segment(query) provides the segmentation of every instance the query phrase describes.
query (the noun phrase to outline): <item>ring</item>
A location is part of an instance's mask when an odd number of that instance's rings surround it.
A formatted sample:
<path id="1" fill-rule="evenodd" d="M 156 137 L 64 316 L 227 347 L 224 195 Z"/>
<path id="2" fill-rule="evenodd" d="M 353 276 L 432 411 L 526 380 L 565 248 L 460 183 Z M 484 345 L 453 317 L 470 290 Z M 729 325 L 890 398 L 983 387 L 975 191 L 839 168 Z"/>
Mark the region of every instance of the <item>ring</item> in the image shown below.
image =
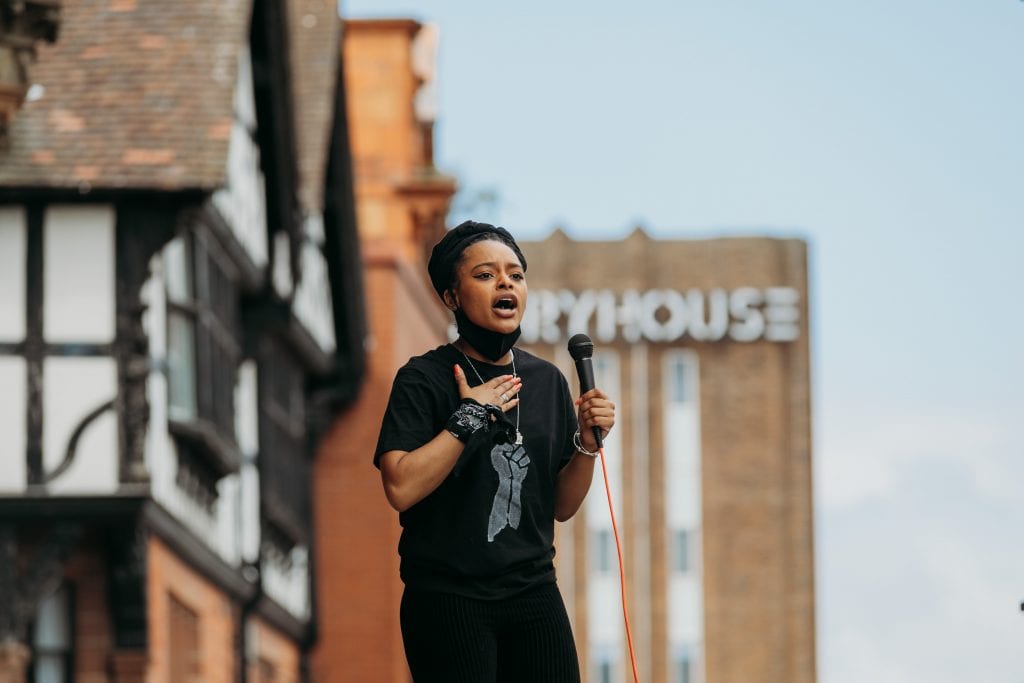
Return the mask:
<path id="1" fill-rule="evenodd" d="M 506 393 L 502 393 L 500 396 L 502 403 L 506 403 L 510 400 Z"/>

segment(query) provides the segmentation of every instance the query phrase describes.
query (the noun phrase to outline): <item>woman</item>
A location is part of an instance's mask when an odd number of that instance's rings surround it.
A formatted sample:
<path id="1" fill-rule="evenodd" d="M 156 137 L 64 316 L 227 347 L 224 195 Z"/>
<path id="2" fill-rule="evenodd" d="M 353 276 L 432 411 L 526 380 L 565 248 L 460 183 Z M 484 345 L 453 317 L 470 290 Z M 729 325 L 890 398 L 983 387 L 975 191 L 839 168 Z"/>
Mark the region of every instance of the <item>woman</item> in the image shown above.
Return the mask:
<path id="1" fill-rule="evenodd" d="M 457 321 L 459 339 L 410 360 L 396 375 L 375 455 L 388 501 L 399 513 L 403 530 L 399 546 L 404 591 L 400 621 L 407 659 L 416 683 L 579 682 L 578 660 L 568 618 L 554 578 L 554 520 L 564 521 L 575 515 L 591 484 L 597 447 L 592 426 L 607 434 L 614 424 L 614 405 L 600 389 L 590 390 L 574 403 L 565 378 L 554 365 L 512 346 L 518 338 L 527 295 L 525 257 L 505 229 L 468 220 L 451 231 L 433 248 L 428 268 L 433 286 Z"/>

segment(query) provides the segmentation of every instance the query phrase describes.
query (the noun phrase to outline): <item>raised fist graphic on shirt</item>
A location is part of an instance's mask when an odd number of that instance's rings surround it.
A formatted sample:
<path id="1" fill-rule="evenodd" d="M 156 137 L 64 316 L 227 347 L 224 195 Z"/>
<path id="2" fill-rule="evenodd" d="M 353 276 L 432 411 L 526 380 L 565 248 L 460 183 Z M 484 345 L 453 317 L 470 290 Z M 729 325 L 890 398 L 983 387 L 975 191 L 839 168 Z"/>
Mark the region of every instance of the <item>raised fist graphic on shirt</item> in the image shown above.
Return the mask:
<path id="1" fill-rule="evenodd" d="M 518 529 L 522 514 L 521 501 L 522 484 L 527 475 L 530 460 L 523 446 L 515 443 L 495 445 L 491 452 L 492 465 L 498 474 L 499 482 L 490 514 L 488 530 L 488 541 L 492 542 L 499 532 L 508 526 L 514 529 Z"/>

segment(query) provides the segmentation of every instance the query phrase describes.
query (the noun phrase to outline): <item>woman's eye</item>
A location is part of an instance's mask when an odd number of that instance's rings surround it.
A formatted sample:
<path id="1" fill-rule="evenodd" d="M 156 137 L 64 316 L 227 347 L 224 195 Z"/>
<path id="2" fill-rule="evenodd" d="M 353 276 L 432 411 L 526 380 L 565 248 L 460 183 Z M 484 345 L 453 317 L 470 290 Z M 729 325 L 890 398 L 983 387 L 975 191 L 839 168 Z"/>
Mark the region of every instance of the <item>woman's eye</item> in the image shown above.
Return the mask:
<path id="1" fill-rule="evenodd" d="M 485 272 L 484 273 L 480 273 L 476 275 L 475 276 L 476 279 L 488 279 L 493 276 L 492 275 L 491 273 Z"/>
<path id="2" fill-rule="evenodd" d="M 515 273 L 511 275 L 512 280 L 513 279 L 519 281 L 525 280 L 525 277 L 523 273 Z"/>

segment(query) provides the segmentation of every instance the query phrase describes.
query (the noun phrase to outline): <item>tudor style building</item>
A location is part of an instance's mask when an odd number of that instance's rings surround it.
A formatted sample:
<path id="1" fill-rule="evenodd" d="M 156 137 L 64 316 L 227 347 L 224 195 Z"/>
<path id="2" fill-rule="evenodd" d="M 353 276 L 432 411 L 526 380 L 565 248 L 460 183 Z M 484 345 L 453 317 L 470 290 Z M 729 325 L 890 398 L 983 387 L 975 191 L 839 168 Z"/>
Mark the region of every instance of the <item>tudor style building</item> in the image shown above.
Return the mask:
<path id="1" fill-rule="evenodd" d="M 318 440 L 339 406 L 352 399 L 363 376 L 364 317 L 336 7 L 314 0 L 128 0 L 66 5 L 57 42 L 39 48 L 21 108 L 12 111 L 0 155 L 0 495 L 0 680 L 72 681 L 294 681 L 307 679 L 307 654 L 316 636 L 312 472 Z"/>

